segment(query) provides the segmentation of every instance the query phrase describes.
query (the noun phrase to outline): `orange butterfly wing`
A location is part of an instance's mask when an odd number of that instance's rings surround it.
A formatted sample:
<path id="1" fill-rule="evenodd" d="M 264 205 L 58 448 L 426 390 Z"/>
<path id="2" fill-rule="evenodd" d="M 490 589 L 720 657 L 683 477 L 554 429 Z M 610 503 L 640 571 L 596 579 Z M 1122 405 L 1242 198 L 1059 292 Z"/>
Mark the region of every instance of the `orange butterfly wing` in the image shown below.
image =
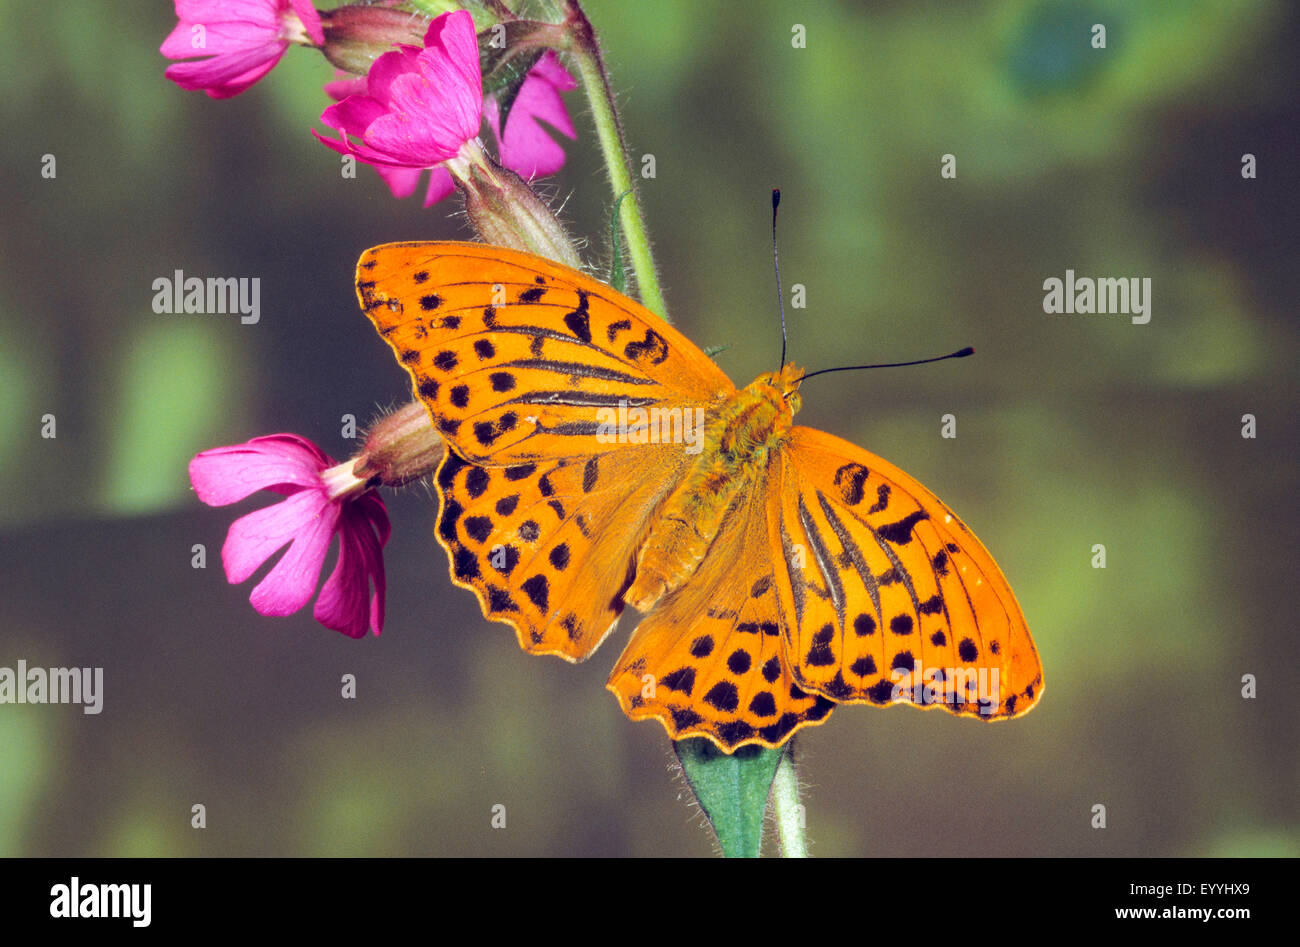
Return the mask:
<path id="1" fill-rule="evenodd" d="M 778 551 L 777 586 L 784 614 L 792 616 L 785 639 L 794 676 L 800 686 L 839 702 L 908 703 L 991 720 L 1020 716 L 1034 705 L 1043 691 L 1042 667 L 1018 603 L 999 567 L 969 528 L 930 491 L 894 465 L 840 438 L 805 427 L 794 427 L 781 453 L 775 512 L 770 519 L 770 544 Z"/>
<path id="2" fill-rule="evenodd" d="M 645 532 L 665 492 L 682 477 L 688 458 L 673 444 L 629 444 L 598 436 L 602 414 L 624 403 L 633 407 L 711 405 L 736 390 L 719 368 L 684 337 L 640 305 L 577 271 L 522 252 L 477 243 L 393 243 L 366 251 L 358 265 L 358 294 L 366 313 L 411 375 L 413 386 L 450 445 L 436 478 L 441 505 L 437 536 L 449 555 L 452 582 L 475 592 L 486 617 L 511 624 L 524 650 L 584 660 L 615 626 Z"/>
<path id="3" fill-rule="evenodd" d="M 392 243 L 366 250 L 358 263 L 357 290 L 364 311 L 410 374 L 415 391 L 434 416 L 444 437 L 466 460 L 503 465 L 588 455 L 619 447 L 595 441 L 599 409 L 617 407 L 621 399 L 641 408 L 664 403 L 711 402 L 736 390 L 724 373 L 691 342 L 641 305 L 578 271 L 533 255 L 494 246 L 456 242 Z"/>

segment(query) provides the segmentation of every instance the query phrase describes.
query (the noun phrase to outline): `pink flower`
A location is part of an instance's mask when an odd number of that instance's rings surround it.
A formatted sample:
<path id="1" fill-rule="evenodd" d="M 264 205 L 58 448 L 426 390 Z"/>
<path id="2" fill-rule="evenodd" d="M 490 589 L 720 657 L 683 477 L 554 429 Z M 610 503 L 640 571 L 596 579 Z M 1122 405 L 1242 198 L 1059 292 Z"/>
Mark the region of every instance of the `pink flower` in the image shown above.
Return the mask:
<path id="1" fill-rule="evenodd" d="M 398 199 L 405 199 L 415 192 L 425 169 L 420 168 L 390 167 L 376 164 L 372 166 L 389 187 L 394 197 Z M 423 206 L 428 207 L 449 195 L 455 188 L 448 171 L 442 166 L 432 168 Z M 325 84 L 324 89 L 329 96 L 337 101 L 353 95 L 367 96 L 367 78 L 362 76 L 346 77 Z M 338 150 L 333 142 L 320 138 L 324 143 Z"/>
<path id="2" fill-rule="evenodd" d="M 485 114 L 500 144 L 501 163 L 529 177 L 554 173 L 564 164 L 564 151 L 537 122 L 543 120 L 571 139 L 577 135 L 559 93 L 577 87 L 574 80 L 550 51 L 538 62 L 526 78 L 508 118 L 504 138 L 498 126 L 498 103 L 483 98 L 477 41 L 470 14 L 460 11 L 435 18 L 426 33 L 424 50 L 404 44 L 377 59 L 365 78 L 328 83 L 325 91 L 342 102 L 324 110 L 322 123 L 343 133 L 338 140 L 312 132 L 327 146 L 373 165 L 398 199 L 414 193 L 423 170 L 432 171 L 423 206 L 429 206 L 450 194 L 455 186 L 446 165 L 470 158 Z"/>
<path id="3" fill-rule="evenodd" d="M 564 149 L 537 122 L 544 121 L 570 139 L 576 139 L 576 131 L 569 116 L 560 93 L 577 87 L 576 81 L 561 64 L 553 52 L 547 51 L 529 72 L 509 113 L 504 136 L 498 126 L 499 110 L 495 100 L 488 98 L 483 111 L 497 138 L 500 162 L 527 179 L 554 173 L 561 169 L 565 160 Z"/>
<path id="4" fill-rule="evenodd" d="M 160 52 L 169 59 L 191 59 L 168 67 L 164 75 L 187 90 L 201 89 L 214 98 L 227 98 L 238 94 L 254 84 L 275 66 L 291 43 L 323 45 L 324 36 L 319 16 L 309 0 L 174 0 L 179 23 L 163 42 Z"/>
<path id="5" fill-rule="evenodd" d="M 384 619 L 385 581 L 382 553 L 391 531 L 383 501 L 351 473 L 351 462 L 338 465 L 311 442 L 292 434 L 279 434 L 252 439 L 248 443 L 203 451 L 191 460 L 188 473 L 201 501 L 214 507 L 235 503 L 264 488 L 285 497 L 280 503 L 242 516 L 232 524 L 221 552 L 227 581 L 240 584 L 287 544 L 289 548 L 251 593 L 251 605 L 262 615 L 285 616 L 300 610 L 312 598 L 334 534 L 340 535 L 338 563 L 319 593 L 313 612 L 317 622 L 358 639 L 371 627 L 378 636 Z"/>

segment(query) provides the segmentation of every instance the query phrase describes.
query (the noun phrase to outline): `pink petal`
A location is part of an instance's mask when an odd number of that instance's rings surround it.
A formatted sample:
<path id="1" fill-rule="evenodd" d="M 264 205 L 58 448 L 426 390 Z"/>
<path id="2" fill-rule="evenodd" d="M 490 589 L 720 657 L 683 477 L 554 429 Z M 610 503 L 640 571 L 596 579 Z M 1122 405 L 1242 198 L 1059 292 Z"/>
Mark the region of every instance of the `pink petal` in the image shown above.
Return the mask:
<path id="1" fill-rule="evenodd" d="M 365 162 L 377 167 L 382 167 L 409 170 L 409 166 L 395 162 L 392 157 L 364 145 L 355 145 L 345 138 L 337 139 L 321 135 L 314 129 L 310 129 L 311 133 L 323 144 L 341 154 L 350 154 Z"/>
<path id="2" fill-rule="evenodd" d="M 368 94 L 386 108 L 390 101 L 390 88 L 393 81 L 405 75 L 417 73 L 420 50 L 416 47 L 401 43 L 396 50 L 382 54 L 372 64 L 366 77 Z"/>
<path id="3" fill-rule="evenodd" d="M 337 101 L 343 100 L 350 95 L 367 95 L 367 79 L 363 76 L 350 76 L 340 70 L 336 73 L 340 77 L 325 84 L 324 91 L 332 98 Z"/>
<path id="4" fill-rule="evenodd" d="M 164 56 L 181 59 L 237 52 L 280 40 L 282 0 L 179 0 L 175 5 L 179 22 L 160 48 Z M 203 47 L 194 47 L 195 26 L 202 26 Z"/>
<path id="5" fill-rule="evenodd" d="M 576 88 L 576 82 L 563 67 L 553 53 L 548 52 L 533 68 L 524 82 L 508 117 L 504 137 L 499 128 L 499 109 L 494 99 L 485 104 L 484 112 L 498 139 L 499 157 L 502 163 L 527 178 L 555 173 L 563 167 L 565 160 L 564 150 L 538 122 L 545 122 L 570 139 L 576 138 L 576 132 L 559 91 Z"/>
<path id="6" fill-rule="evenodd" d="M 225 54 L 208 59 L 173 64 L 165 70 L 165 76 L 187 90 L 205 90 L 214 98 L 226 98 L 242 92 L 271 70 L 283 55 L 286 47 L 281 43 L 273 43 L 242 52 Z"/>
<path id="7" fill-rule="evenodd" d="M 353 94 L 334 105 L 328 107 L 322 112 L 321 121 L 327 126 L 360 138 L 372 122 L 386 113 L 384 106 L 369 95 L 361 94 Z"/>
<path id="8" fill-rule="evenodd" d="M 301 20 L 308 35 L 316 46 L 323 46 L 325 41 L 322 27 L 319 15 L 310 0 L 290 0 L 291 6 Z"/>
<path id="9" fill-rule="evenodd" d="M 444 167 L 432 168 L 427 192 L 423 204 L 425 208 L 429 207 L 450 195 L 455 189 L 452 177 Z"/>
<path id="10" fill-rule="evenodd" d="M 425 37 L 425 49 L 439 54 L 436 58 L 445 60 L 458 75 L 458 80 L 453 80 L 451 84 L 474 90 L 474 97 L 481 102 L 481 76 L 478 44 L 472 17 L 468 12 L 462 10 L 440 16 L 431 23 Z"/>
<path id="11" fill-rule="evenodd" d="M 221 506 L 240 501 L 258 490 L 278 487 L 319 488 L 321 484 L 319 473 L 334 462 L 310 442 L 294 435 L 283 434 L 253 439 L 245 444 L 216 448 L 201 452 L 192 459 L 189 466 L 190 479 L 200 500 L 210 506 Z"/>
<path id="12" fill-rule="evenodd" d="M 242 583 L 287 542 L 294 545 L 273 571 L 279 570 L 291 556 L 296 560 L 310 552 L 316 559 L 315 571 L 317 576 L 339 514 L 339 505 L 330 502 L 323 490 L 303 490 L 263 509 L 252 512 L 238 519 L 232 524 L 223 546 L 222 557 L 227 579 L 232 584 Z"/>
<path id="13" fill-rule="evenodd" d="M 355 638 L 363 637 L 367 628 L 372 626 L 377 636 L 382 630 L 385 584 L 381 546 L 386 542 L 390 528 L 382 502 L 375 496 L 367 494 L 344 509 L 340 527 L 340 547 L 337 565 L 322 589 L 313 612 L 314 616 L 321 624 Z M 373 596 L 369 595 L 372 577 L 376 590 Z"/>
<path id="14" fill-rule="evenodd" d="M 392 168 L 375 165 L 375 170 L 388 186 L 394 197 L 398 199 L 403 199 L 413 194 L 423 173 L 422 169 Z"/>

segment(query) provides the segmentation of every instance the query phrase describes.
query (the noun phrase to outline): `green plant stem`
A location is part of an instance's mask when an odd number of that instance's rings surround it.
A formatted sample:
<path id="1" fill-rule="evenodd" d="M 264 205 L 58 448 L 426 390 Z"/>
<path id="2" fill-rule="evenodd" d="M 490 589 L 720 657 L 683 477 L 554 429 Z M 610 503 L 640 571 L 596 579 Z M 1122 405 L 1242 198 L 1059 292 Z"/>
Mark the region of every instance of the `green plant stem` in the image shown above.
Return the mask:
<path id="1" fill-rule="evenodd" d="M 626 192 L 630 192 L 625 208 L 620 215 L 623 232 L 642 304 L 667 320 L 667 309 L 658 278 L 638 196 L 634 186 L 626 145 L 610 85 L 593 28 L 577 0 L 566 0 L 567 25 L 572 42 L 571 50 L 576 61 L 610 179 L 615 199 Z"/>
<path id="2" fill-rule="evenodd" d="M 774 820 L 783 857 L 794 858 L 808 858 L 806 843 L 803 810 L 799 803 L 799 790 L 793 759 L 793 746 L 790 745 L 782 757 L 772 783 L 770 799 Z"/>

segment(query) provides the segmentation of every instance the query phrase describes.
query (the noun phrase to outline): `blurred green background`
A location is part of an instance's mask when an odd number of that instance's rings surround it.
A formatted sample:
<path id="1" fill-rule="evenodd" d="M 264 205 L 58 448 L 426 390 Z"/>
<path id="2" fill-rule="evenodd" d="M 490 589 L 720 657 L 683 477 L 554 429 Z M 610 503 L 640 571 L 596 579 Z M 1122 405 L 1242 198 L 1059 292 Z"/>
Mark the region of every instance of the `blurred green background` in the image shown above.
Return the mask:
<path id="1" fill-rule="evenodd" d="M 796 4 L 591 1 L 636 157 L 654 154 L 657 176 L 640 187 L 675 323 L 743 384 L 776 363 L 779 344 L 769 248 L 769 188 L 782 186 L 782 278 L 806 286 L 808 308 L 790 311 L 791 358 L 808 367 L 915 358 L 975 345 L 975 359 L 909 370 L 832 375 L 805 388 L 802 422 L 852 439 L 916 475 L 968 520 L 1015 587 L 1040 650 L 1048 688 L 1033 714 L 998 726 L 898 708 L 843 707 L 797 741 L 814 855 L 1299 855 L 1295 619 L 1284 597 L 1296 574 L 1297 134 L 1297 5 L 1259 0 Z M 253 90 L 221 103 L 167 82 L 157 47 L 176 21 L 170 3 L 0 2 L 0 59 L 9 64 L 0 143 L 0 421 L 11 436 L 0 443 L 0 666 L 103 666 L 104 713 L 89 717 L 73 706 L 0 706 L 0 853 L 38 855 L 708 855 L 712 842 L 687 803 L 661 727 L 627 721 L 602 685 L 631 623 L 582 667 L 521 653 L 508 627 L 484 622 L 472 595 L 449 585 L 428 489 L 390 496 L 389 619 L 383 636 L 354 642 L 299 616 L 262 619 L 222 576 L 218 554 L 229 522 L 266 499 L 213 511 L 192 496 L 184 466 L 199 449 L 292 430 L 345 457 L 340 418 L 403 402 L 407 379 L 356 307 L 351 279 L 360 250 L 385 240 L 469 237 L 455 206 L 396 201 L 369 168 L 345 181 L 337 157 L 311 139 L 331 71 L 317 54 L 296 49 Z M 152 280 L 173 273 L 260 277 L 262 320 L 152 313 Z M 1152 278 L 1152 319 L 1043 314 L 1043 279 L 1081 274 Z M 609 196 L 580 94 L 572 94 L 581 138 L 549 190 L 599 257 Z M 357 675 L 358 700 L 340 699 L 342 674 Z M 1091 23 L 1107 25 L 1107 49 L 1090 48 Z M 192 544 L 207 544 L 209 568 L 191 569 Z M 1242 675 L 1258 676 L 1258 699 L 1241 698 Z M 1242 154 L 1257 156 L 1258 179 L 1241 178 Z M 207 829 L 189 827 L 193 804 L 207 806 Z M 958 438 L 939 438 L 945 413 L 957 416 Z M 957 157 L 957 179 L 940 178 L 942 155 Z M 1093 805 L 1107 806 L 1108 829 L 1090 827 Z M 1258 438 L 1240 436 L 1244 413 L 1258 417 Z M 44 414 L 57 416 L 57 439 L 39 436 Z M 489 827 L 496 803 L 507 806 L 507 828 Z M 1096 543 L 1107 546 L 1107 569 L 1089 565 Z M 44 154 L 56 156 L 57 178 L 40 177 Z M 806 49 L 791 46 L 793 24 L 806 26 Z"/>

